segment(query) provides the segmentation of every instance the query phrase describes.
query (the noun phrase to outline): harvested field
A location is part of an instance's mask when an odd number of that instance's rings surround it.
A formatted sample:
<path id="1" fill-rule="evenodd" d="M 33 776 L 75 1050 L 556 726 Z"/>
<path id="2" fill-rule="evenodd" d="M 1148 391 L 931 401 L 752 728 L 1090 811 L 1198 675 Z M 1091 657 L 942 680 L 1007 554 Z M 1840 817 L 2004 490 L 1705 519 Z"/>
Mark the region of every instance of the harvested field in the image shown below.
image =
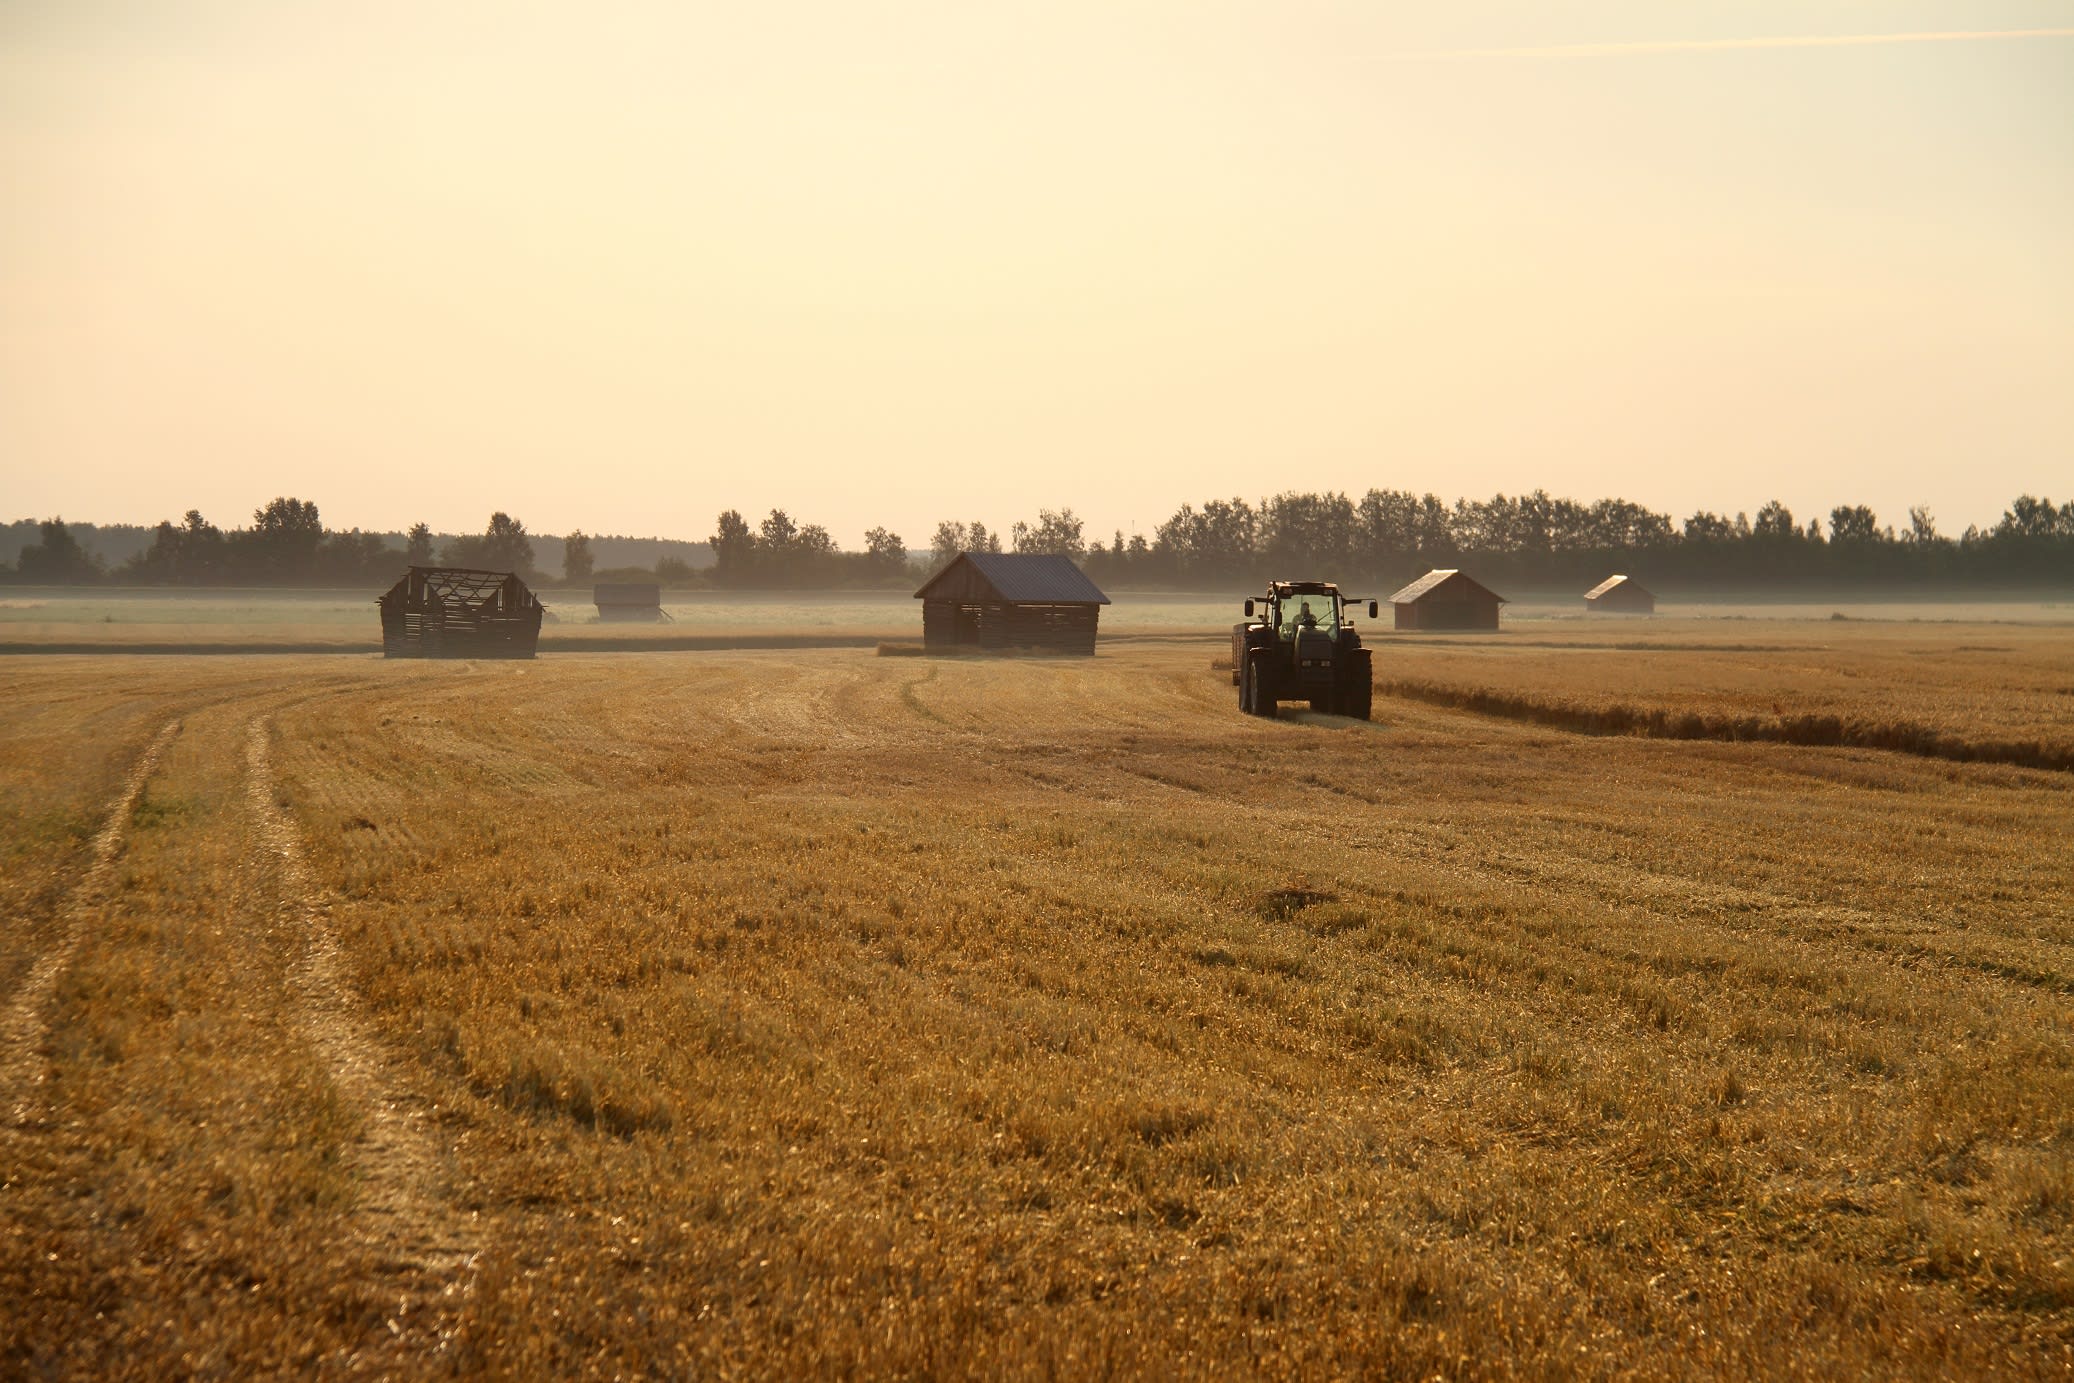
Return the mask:
<path id="1" fill-rule="evenodd" d="M 0 1128 L 0 1372 L 137 1378 L 203 1372 L 867 1375 L 2034 1377 L 2074 1367 L 2074 774 L 1873 749 L 1594 734 L 1430 703 L 1420 688 L 1720 716 L 1801 713 L 1913 722 L 1980 741 L 2067 742 L 2074 640 L 2065 630 L 1836 628 L 1716 646 L 1674 629 L 1645 649 L 1381 640 L 1376 722 L 1238 716 L 1212 641 L 1107 640 L 1093 661 L 915 660 L 852 650 L 544 656 L 537 664 L 390 664 L 354 658 L 16 658 L 0 715 L 0 808 L 10 813 L 0 1005 L 87 913 L 30 1041 L 42 1078 L 36 1115 Z M 91 896 L 94 842 L 145 750 L 176 719 Z"/>

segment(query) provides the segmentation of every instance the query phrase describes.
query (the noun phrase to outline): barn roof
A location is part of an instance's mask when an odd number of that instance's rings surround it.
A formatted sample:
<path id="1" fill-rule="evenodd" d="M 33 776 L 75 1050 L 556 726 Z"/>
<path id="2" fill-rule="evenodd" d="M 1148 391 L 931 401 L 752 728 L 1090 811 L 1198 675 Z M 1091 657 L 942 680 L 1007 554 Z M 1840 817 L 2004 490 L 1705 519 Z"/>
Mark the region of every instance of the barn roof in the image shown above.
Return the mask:
<path id="1" fill-rule="evenodd" d="M 1447 585 L 1466 586 L 1503 604 L 1505 599 L 1456 569 L 1435 569 L 1396 592 L 1388 599 L 1392 605 L 1415 603 L 1442 587 Z"/>
<path id="2" fill-rule="evenodd" d="M 1053 555 L 962 552 L 915 593 L 915 598 L 974 599 L 989 598 L 1008 603 L 1056 604 L 1110 604 L 1108 597 L 1067 557 Z"/>
<path id="3" fill-rule="evenodd" d="M 1647 594 L 1647 590 L 1628 576 L 1621 574 L 1611 576 L 1586 593 L 1583 599 L 1590 600 L 1598 598 L 1623 585 L 1630 586 L 1635 590 Z"/>

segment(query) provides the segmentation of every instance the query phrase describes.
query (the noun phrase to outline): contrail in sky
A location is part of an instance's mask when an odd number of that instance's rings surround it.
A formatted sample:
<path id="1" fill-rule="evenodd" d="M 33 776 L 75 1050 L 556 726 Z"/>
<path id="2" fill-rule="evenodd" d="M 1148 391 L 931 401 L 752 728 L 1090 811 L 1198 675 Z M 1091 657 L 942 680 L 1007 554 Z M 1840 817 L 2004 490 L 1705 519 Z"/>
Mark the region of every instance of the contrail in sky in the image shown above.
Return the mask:
<path id="1" fill-rule="evenodd" d="M 2027 38 L 2074 38 L 2074 27 L 1976 31 L 1937 31 L 1846 35 L 1780 36 L 1701 40 L 1675 40 L 1409 52 L 1389 55 L 1394 60 L 1512 59 L 1567 59 L 1612 57 L 1685 52 L 1959 42 Z"/>

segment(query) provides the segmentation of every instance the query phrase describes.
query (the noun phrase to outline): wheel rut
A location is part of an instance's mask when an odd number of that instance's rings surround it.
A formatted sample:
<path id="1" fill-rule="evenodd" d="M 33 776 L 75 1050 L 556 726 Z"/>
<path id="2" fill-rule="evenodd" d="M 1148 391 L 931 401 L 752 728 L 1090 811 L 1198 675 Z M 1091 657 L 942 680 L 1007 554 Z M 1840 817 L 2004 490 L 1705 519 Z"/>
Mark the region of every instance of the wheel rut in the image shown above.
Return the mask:
<path id="1" fill-rule="evenodd" d="M 58 979 L 82 944 L 114 877 L 136 804 L 165 750 L 181 729 L 181 720 L 168 721 L 149 742 L 106 807 L 103 825 L 92 841 L 89 868 L 65 901 L 63 931 L 57 943 L 32 967 L 0 1017 L 0 1103 L 7 1127 L 19 1129 L 34 1123 L 48 1071 L 42 1054 L 48 1034 L 48 1004 Z"/>
<path id="2" fill-rule="evenodd" d="M 361 1133 L 344 1153 L 360 1194 L 350 1233 L 397 1289 L 395 1311 L 385 1323 L 400 1344 L 442 1349 L 452 1337 L 426 1320 L 430 1307 L 469 1296 L 484 1237 L 473 1215 L 454 1206 L 442 1188 L 444 1161 L 431 1104 L 401 1082 L 393 1059 L 360 1013 L 296 824 L 281 802 L 271 760 L 268 719 L 262 716 L 248 727 L 246 750 L 247 791 L 261 866 L 272 879 L 279 920 L 291 941 L 300 936 L 303 956 L 288 977 L 301 1025 L 345 1100 L 362 1116 Z"/>

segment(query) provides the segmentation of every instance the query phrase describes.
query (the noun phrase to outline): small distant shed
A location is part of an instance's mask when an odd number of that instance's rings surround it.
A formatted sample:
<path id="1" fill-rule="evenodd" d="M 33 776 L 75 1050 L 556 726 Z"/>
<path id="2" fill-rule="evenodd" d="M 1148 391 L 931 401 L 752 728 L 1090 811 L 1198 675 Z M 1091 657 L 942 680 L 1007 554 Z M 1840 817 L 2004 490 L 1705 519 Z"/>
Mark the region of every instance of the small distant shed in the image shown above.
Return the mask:
<path id="1" fill-rule="evenodd" d="M 1390 596 L 1395 616 L 1394 628 L 1398 630 L 1496 630 L 1499 626 L 1499 607 L 1506 601 L 1501 597 L 1457 569 L 1435 569 Z"/>
<path id="2" fill-rule="evenodd" d="M 1589 611 L 1599 612 L 1654 614 L 1655 595 L 1628 575 L 1614 574 L 1583 595 Z"/>
<path id="3" fill-rule="evenodd" d="M 659 583 L 630 582 L 626 583 L 599 583 L 594 586 L 594 600 L 600 620 L 606 622 L 658 622 L 665 618 L 661 605 L 661 587 Z"/>
<path id="4" fill-rule="evenodd" d="M 929 654 L 970 650 L 1033 652 L 1093 656 L 1100 607 L 1112 603 L 1068 557 L 1051 555 L 966 552 L 958 555 L 914 594 L 923 602 L 924 648 Z"/>
<path id="5" fill-rule="evenodd" d="M 531 658 L 535 655 L 544 606 L 514 573 L 471 569 L 414 566 L 379 600 L 385 657 Z"/>

